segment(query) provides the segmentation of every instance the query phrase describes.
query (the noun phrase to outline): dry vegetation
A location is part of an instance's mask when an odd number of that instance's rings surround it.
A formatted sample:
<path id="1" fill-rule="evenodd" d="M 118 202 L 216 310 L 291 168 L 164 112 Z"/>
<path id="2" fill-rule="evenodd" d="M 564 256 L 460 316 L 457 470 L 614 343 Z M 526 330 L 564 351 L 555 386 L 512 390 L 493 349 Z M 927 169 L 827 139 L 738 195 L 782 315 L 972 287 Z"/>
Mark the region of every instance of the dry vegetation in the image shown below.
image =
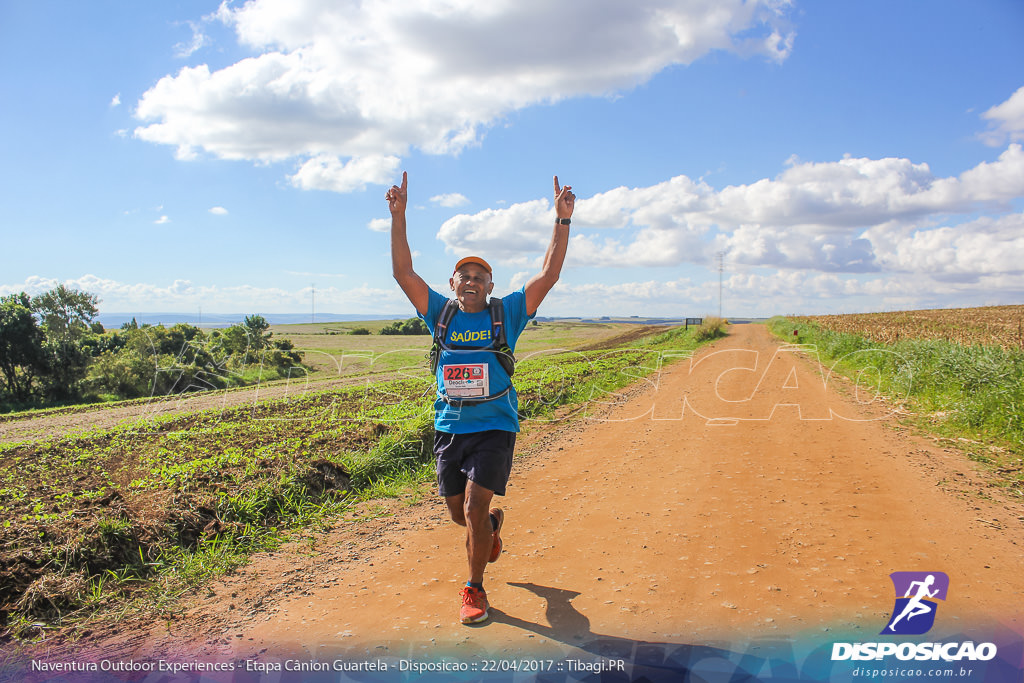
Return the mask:
<path id="1" fill-rule="evenodd" d="M 968 346 L 998 346 L 1006 350 L 1024 348 L 1024 305 L 1014 305 L 959 309 L 941 309 L 876 313 L 811 316 L 792 316 L 793 319 L 812 322 L 825 329 L 841 333 L 856 334 L 876 342 L 890 344 L 909 339 L 940 339 Z"/>

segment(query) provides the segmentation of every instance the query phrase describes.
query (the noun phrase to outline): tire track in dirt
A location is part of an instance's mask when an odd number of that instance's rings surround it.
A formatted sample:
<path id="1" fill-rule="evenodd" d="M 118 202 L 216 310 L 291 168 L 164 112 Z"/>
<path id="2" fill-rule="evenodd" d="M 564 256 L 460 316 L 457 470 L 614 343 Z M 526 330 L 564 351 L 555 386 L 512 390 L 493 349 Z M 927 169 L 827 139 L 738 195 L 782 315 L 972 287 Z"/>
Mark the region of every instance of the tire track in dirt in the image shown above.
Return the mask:
<path id="1" fill-rule="evenodd" d="M 988 496 L 993 490 L 967 459 L 899 427 L 882 404 L 860 405 L 823 383 L 813 363 L 781 346 L 761 325 L 739 325 L 726 338 L 630 389 L 611 405 L 595 407 L 587 420 L 547 427 L 530 425 L 506 497 L 505 553 L 488 568 L 485 583 L 492 606 L 491 621 L 471 628 L 457 623 L 458 594 L 465 577 L 462 529 L 448 522 L 440 500 L 390 503 L 392 515 L 370 521 L 343 523 L 314 542 L 253 558 L 253 562 L 194 598 L 172 622 L 149 626 L 128 622 L 78 643 L 75 650 L 130 656 L 186 651 L 210 657 L 391 657 L 564 656 L 595 641 L 634 649 L 644 643 L 702 644 L 730 638 L 780 637 L 834 630 L 875 638 L 892 608 L 891 571 L 943 571 L 949 575 L 956 596 L 943 605 L 941 629 L 948 633 L 991 622 L 1024 634 L 1021 564 L 1024 506 Z"/>

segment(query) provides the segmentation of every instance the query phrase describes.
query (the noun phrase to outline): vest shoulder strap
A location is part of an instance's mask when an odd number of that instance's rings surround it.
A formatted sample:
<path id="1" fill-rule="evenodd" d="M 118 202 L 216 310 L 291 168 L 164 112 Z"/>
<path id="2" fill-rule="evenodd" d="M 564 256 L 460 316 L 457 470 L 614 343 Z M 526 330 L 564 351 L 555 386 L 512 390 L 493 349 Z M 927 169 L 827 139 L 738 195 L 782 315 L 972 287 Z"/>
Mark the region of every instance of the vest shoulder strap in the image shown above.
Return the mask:
<path id="1" fill-rule="evenodd" d="M 496 349 L 500 349 L 506 345 L 505 321 L 504 316 L 504 307 L 503 302 L 500 298 L 492 297 L 488 303 L 491 320 L 492 330 L 492 346 Z"/>
<path id="2" fill-rule="evenodd" d="M 491 297 L 488 302 L 488 308 L 491 320 L 491 327 L 492 335 L 491 344 L 486 348 L 496 353 L 497 359 L 510 377 L 515 373 L 515 359 L 507 342 L 503 301 L 497 297 Z M 432 372 L 436 372 L 439 362 L 441 351 L 450 348 L 446 341 L 448 328 L 455 314 L 459 309 L 457 300 L 449 299 L 445 304 L 434 327 L 433 342 L 429 356 L 429 366 Z"/>
<path id="3" fill-rule="evenodd" d="M 489 303 L 492 325 L 492 348 L 495 352 L 498 361 L 510 377 L 514 375 L 516 362 L 512 351 L 507 342 L 507 337 L 505 327 L 504 308 L 503 301 L 498 298 L 491 298 Z"/>
<path id="4" fill-rule="evenodd" d="M 455 313 L 458 309 L 458 304 L 456 300 L 449 299 L 445 304 L 434 326 L 431 349 L 428 355 L 428 365 L 432 373 L 436 372 L 439 363 L 441 351 L 447 347 L 444 340 L 447 335 L 447 329 Z"/>
<path id="5" fill-rule="evenodd" d="M 434 341 L 444 344 L 444 340 L 447 334 L 447 330 L 455 314 L 458 310 L 458 301 L 450 298 L 443 307 L 434 328 Z"/>

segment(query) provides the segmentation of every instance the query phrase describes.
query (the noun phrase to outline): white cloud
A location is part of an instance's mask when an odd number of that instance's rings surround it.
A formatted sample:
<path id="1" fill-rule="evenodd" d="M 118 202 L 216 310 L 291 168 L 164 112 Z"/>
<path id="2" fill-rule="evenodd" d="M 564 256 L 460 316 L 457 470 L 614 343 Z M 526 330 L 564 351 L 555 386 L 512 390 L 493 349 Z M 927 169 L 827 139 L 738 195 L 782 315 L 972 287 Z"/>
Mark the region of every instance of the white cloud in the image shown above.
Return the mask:
<path id="1" fill-rule="evenodd" d="M 189 57 L 196 52 L 210 43 L 210 39 L 204 34 L 201 22 L 187 22 L 192 34 L 190 41 L 179 43 L 174 46 L 174 54 L 178 59 L 184 59 Z"/>
<path id="2" fill-rule="evenodd" d="M 396 0 L 380 0 L 370 3 L 338 3 L 325 0 L 252 0 L 236 8 L 223 2 L 215 17 L 235 28 L 239 42 L 253 49 L 256 55 L 213 72 L 208 65 L 189 67 L 163 78 L 143 95 L 136 110 L 138 139 L 175 146 L 178 158 L 189 159 L 202 152 L 219 158 L 276 161 L 294 158 L 313 160 L 291 179 L 298 187 L 346 191 L 385 181 L 378 173 L 356 183 L 343 159 L 394 158 L 416 148 L 429 153 L 455 153 L 480 141 L 486 129 L 514 110 L 573 97 L 611 94 L 635 87 L 671 65 L 688 64 L 713 51 L 722 50 L 774 60 L 786 59 L 792 43 L 785 0 L 641 0 L 625 3 L 614 0 L 569 1 L 552 4 L 538 0 L 496 0 L 484 4 L 458 0 L 426 0 L 414 5 Z M 201 32 L 194 27 L 192 50 Z"/>
<path id="3" fill-rule="evenodd" d="M 460 214 L 445 221 L 439 229 L 438 237 L 445 243 L 449 251 L 461 255 L 478 252 L 493 254 L 495 259 L 506 260 L 522 254 L 543 251 L 550 237 L 554 211 L 549 201 L 545 199 L 515 204 L 503 209 L 488 209 L 473 215 Z"/>
<path id="4" fill-rule="evenodd" d="M 793 162 L 779 177 L 720 189 L 680 176 L 647 188 L 617 188 L 577 202 L 567 263 L 570 267 L 663 266 L 711 263 L 714 252 L 725 250 L 728 260 L 739 265 L 865 274 L 891 268 L 934 274 L 941 261 L 960 277 L 998 272 L 1017 272 L 1024 257 L 1020 215 L 935 228 L 935 224 L 952 214 L 969 214 L 980 209 L 1006 212 L 1024 193 L 1024 149 L 1014 143 L 994 161 L 982 163 L 956 177 L 935 177 L 926 165 L 903 159 L 845 158 L 836 162 L 810 163 Z M 437 233 L 451 253 L 482 253 L 504 262 L 542 254 L 550 238 L 551 205 L 545 199 L 449 218 Z M 957 256 L 939 257 L 937 243 L 955 251 Z M 998 255 L 985 257 L 986 249 L 998 249 Z"/>
<path id="5" fill-rule="evenodd" d="M 865 279 L 848 278 L 842 275 L 780 270 L 775 272 L 738 274 L 726 279 L 724 286 L 726 302 L 723 309 L 752 314 L 769 314 L 844 312 L 960 307 L 1019 303 L 1024 292 L 1024 275 L 1001 275 L 985 276 L 974 282 L 928 278 L 916 273 L 897 273 Z"/>
<path id="6" fill-rule="evenodd" d="M 430 198 L 430 201 L 445 207 L 452 208 L 465 205 L 470 203 L 470 199 L 459 193 L 449 193 L 434 196 Z"/>
<path id="7" fill-rule="evenodd" d="M 208 210 L 210 214 L 217 215 L 226 215 L 229 213 L 227 209 L 221 206 L 214 206 Z"/>
<path id="8" fill-rule="evenodd" d="M 112 108 L 115 108 L 121 105 L 120 93 L 116 93 L 113 97 L 110 102 L 109 106 Z"/>
<path id="9" fill-rule="evenodd" d="M 384 233 L 390 232 L 391 226 L 391 218 L 377 218 L 371 220 L 367 226 L 372 231 Z"/>
<path id="10" fill-rule="evenodd" d="M 302 189 L 328 190 L 342 193 L 364 189 L 368 183 L 377 184 L 389 184 L 400 163 L 399 158 L 392 156 L 374 156 L 350 159 L 347 163 L 343 163 L 336 157 L 328 155 L 320 155 L 305 162 L 299 170 L 289 178 L 293 185 Z"/>
<path id="11" fill-rule="evenodd" d="M 981 116 L 989 122 L 989 130 L 981 135 L 982 140 L 993 146 L 997 146 L 1009 141 L 1024 141 L 1024 87 L 1021 87 L 1006 101 L 987 110 Z"/>
<path id="12" fill-rule="evenodd" d="M 163 215 L 154 221 L 154 224 L 159 225 L 166 224 L 172 221 L 170 219 L 167 215 Z"/>
<path id="13" fill-rule="evenodd" d="M 999 217 L 985 217 L 958 225 L 916 230 L 908 234 L 892 230 L 888 234 L 882 229 L 872 236 L 873 243 L 882 248 L 878 249 L 878 263 L 888 270 L 916 273 L 929 273 L 940 279 L 968 281 L 975 281 L 983 276 L 997 274 L 1024 274 L 1024 214 L 1017 213 Z"/>
<path id="14" fill-rule="evenodd" d="M 188 280 L 176 280 L 167 285 L 148 283 L 128 283 L 87 274 L 78 278 L 61 280 L 40 276 L 31 276 L 19 284 L 0 284 L 0 297 L 24 291 L 34 297 L 62 283 L 66 286 L 96 294 L 101 299 L 100 312 L 194 312 L 200 305 L 204 311 L 227 313 L 250 312 L 291 312 L 309 310 L 309 286 L 291 290 L 274 287 L 260 287 L 246 284 L 229 286 L 197 285 Z M 335 313 L 371 313 L 410 315 L 410 304 L 398 287 L 378 288 L 363 284 L 347 289 L 332 287 L 316 287 L 317 310 Z"/>

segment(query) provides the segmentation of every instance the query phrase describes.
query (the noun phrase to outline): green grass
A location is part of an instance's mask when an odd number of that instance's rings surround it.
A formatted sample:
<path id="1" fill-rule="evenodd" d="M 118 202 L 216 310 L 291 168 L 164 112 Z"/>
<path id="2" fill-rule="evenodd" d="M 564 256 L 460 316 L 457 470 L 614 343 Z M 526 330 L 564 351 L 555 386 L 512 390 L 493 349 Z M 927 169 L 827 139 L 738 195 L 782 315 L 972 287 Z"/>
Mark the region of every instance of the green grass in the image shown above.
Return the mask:
<path id="1" fill-rule="evenodd" d="M 312 380 L 369 375 L 389 375 L 424 366 L 424 360 L 431 344 L 429 335 L 379 335 L 379 330 L 395 322 L 393 320 L 272 326 L 271 330 L 276 337 L 290 340 L 298 351 L 303 352 L 303 363 L 309 370 L 309 376 Z M 544 321 L 534 325 L 529 323 L 517 342 L 517 355 L 526 356 L 536 352 L 557 349 L 569 349 L 619 333 L 636 326 L 627 324 L 601 324 L 572 322 Z M 361 327 L 371 330 L 371 336 L 352 335 L 351 331 Z"/>
<path id="2" fill-rule="evenodd" d="M 908 407 L 928 429 L 966 445 L 973 459 L 986 463 L 1005 485 L 1024 494 L 1024 352 L 992 346 L 969 346 L 943 340 L 908 339 L 889 345 L 883 345 L 852 334 L 829 331 L 807 322 L 774 317 L 769 323 L 770 329 L 780 337 L 796 343 L 813 345 L 822 363 L 835 366 L 841 373 L 854 378 L 869 373 L 884 394 Z"/>

